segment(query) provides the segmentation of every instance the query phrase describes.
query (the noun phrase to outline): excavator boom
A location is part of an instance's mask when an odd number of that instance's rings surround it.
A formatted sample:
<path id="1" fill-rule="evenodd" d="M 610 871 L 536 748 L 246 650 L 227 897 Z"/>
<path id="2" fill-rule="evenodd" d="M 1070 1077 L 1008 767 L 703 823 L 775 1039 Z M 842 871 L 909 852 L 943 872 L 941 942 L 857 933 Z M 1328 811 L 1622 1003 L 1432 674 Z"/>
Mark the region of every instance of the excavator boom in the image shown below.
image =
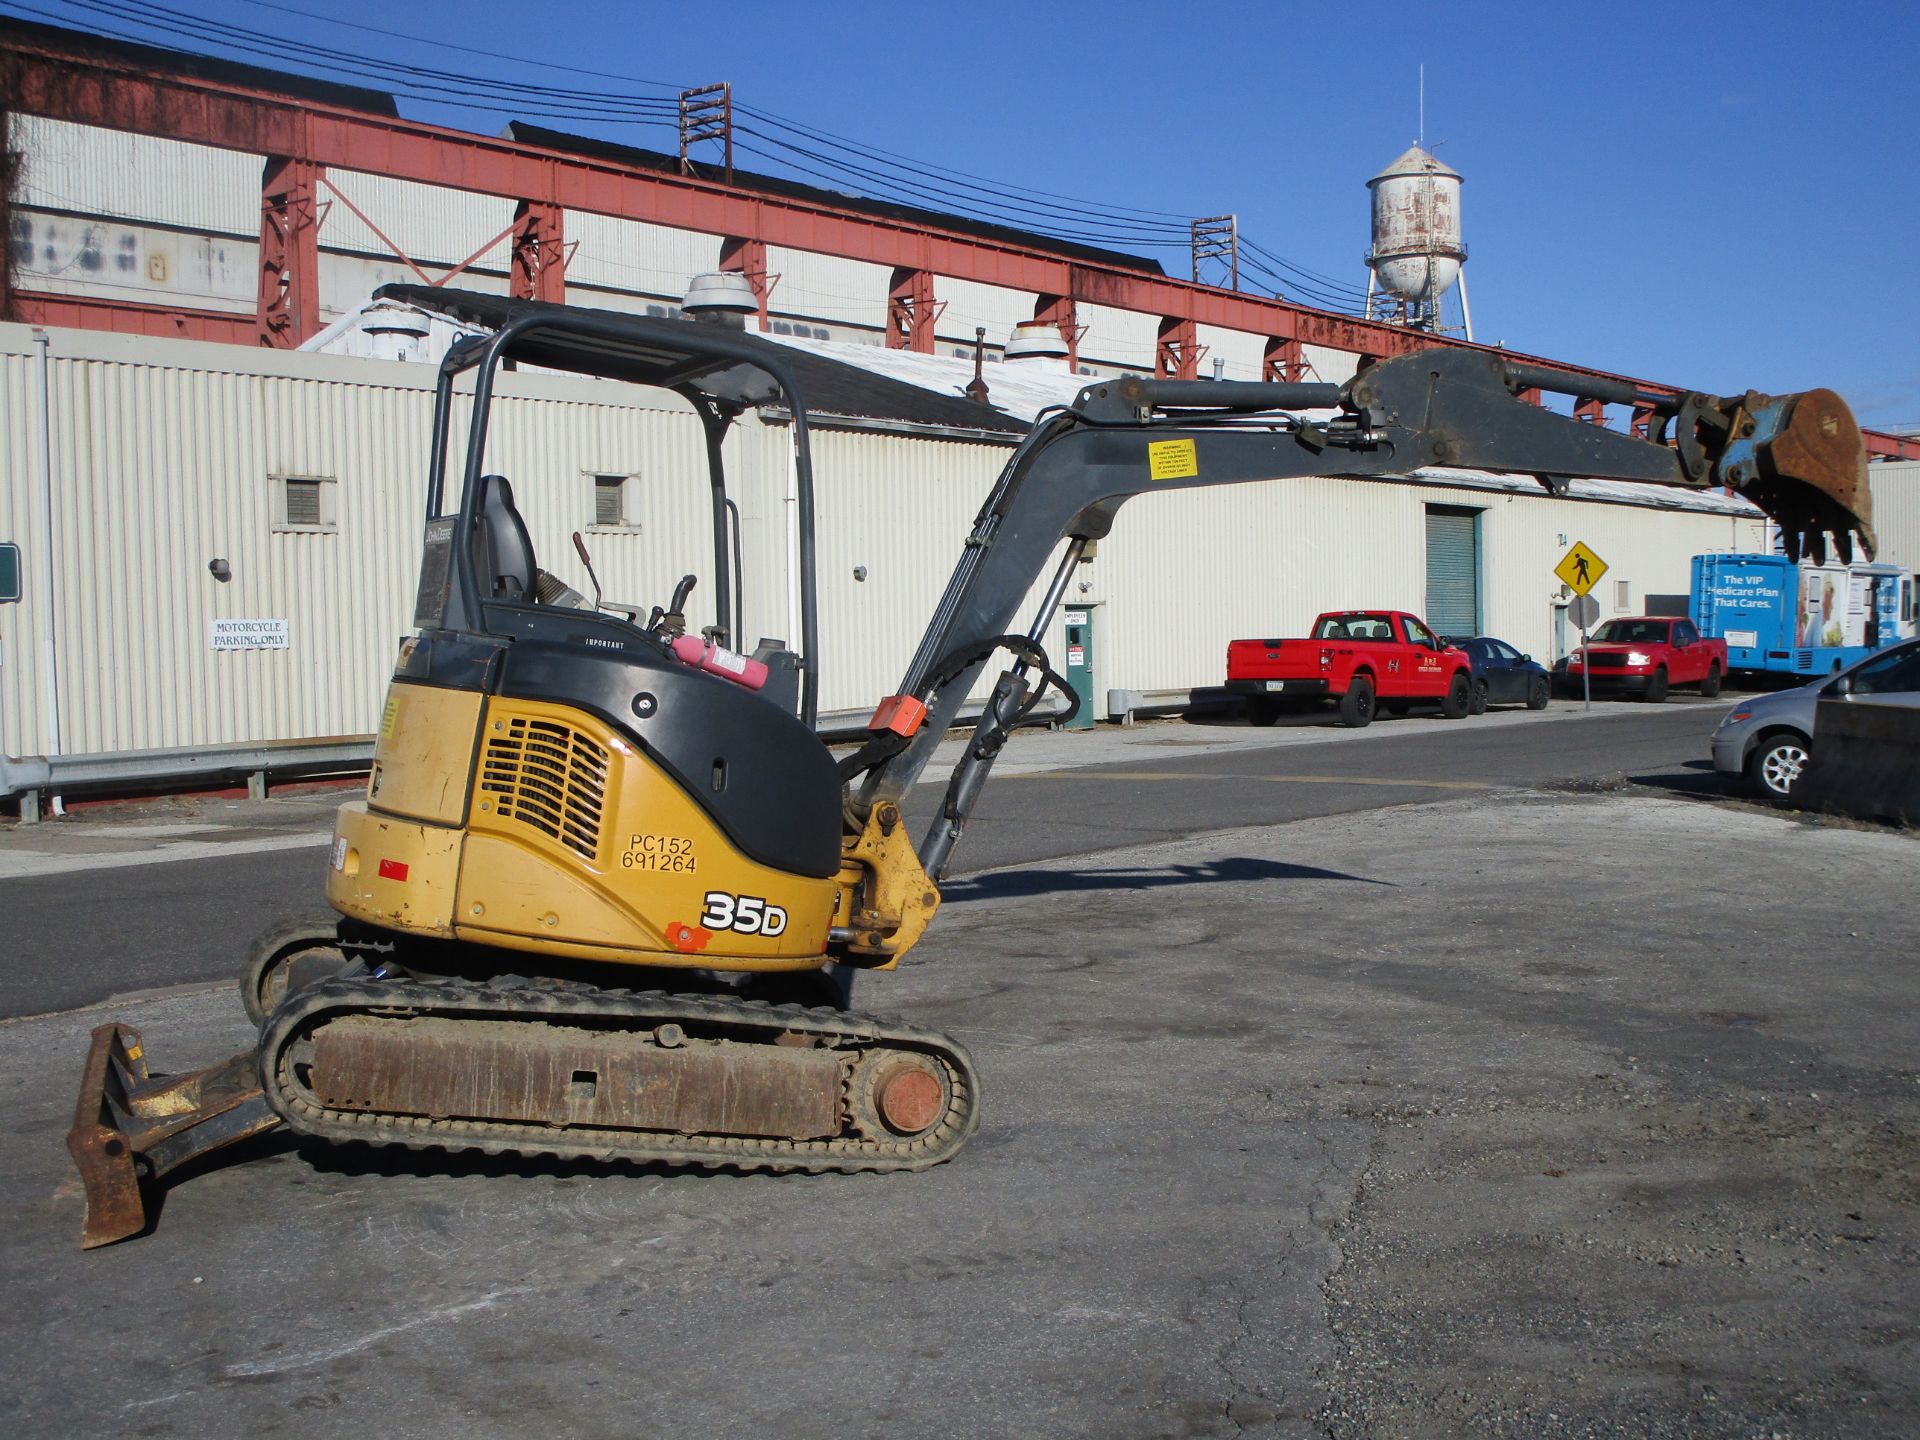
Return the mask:
<path id="1" fill-rule="evenodd" d="M 1790 553 L 1824 555 L 1828 537 L 1847 556 L 1856 535 L 1871 554 L 1872 535 L 1864 442 L 1843 400 L 1824 389 L 1781 397 L 1653 394 L 1616 382 L 1510 362 L 1487 352 L 1438 349 L 1375 363 L 1344 385 L 1168 381 L 1129 377 L 1086 387 L 1071 408 L 1043 419 L 1009 462 L 976 519 L 961 559 L 901 687 L 901 696 L 925 707 L 926 724 L 872 765 L 860 792 L 861 804 L 897 803 L 916 780 L 987 664 L 983 647 L 1009 630 L 1017 607 L 1063 537 L 1068 543 L 1056 580 L 1023 640 L 1037 646 L 1074 566 L 1109 529 L 1120 505 L 1132 495 L 1219 484 L 1316 476 L 1387 477 L 1433 466 L 1531 474 L 1550 492 L 1563 495 L 1574 477 L 1617 479 L 1697 489 L 1728 487 L 1748 497 L 1778 523 Z M 928 874 L 939 879 L 1007 731 L 1033 713 L 1029 654 L 1003 675 L 919 854 Z M 1637 407 L 1655 417 L 1649 436 L 1641 437 L 1578 420 L 1517 397 L 1528 388 Z"/>

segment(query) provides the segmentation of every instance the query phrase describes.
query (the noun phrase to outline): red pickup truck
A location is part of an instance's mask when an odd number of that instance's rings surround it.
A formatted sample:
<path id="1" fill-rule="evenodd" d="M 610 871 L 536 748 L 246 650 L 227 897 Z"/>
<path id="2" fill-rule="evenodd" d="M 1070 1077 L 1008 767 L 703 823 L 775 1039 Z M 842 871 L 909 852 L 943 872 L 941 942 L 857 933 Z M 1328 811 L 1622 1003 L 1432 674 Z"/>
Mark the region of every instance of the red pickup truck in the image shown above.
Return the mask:
<path id="1" fill-rule="evenodd" d="M 1693 685 L 1706 697 L 1718 696 L 1727 667 L 1727 646 L 1722 638 L 1700 636 L 1692 622 L 1684 618 L 1628 617 L 1609 620 L 1595 630 L 1585 648 L 1577 648 L 1567 657 L 1563 674 L 1568 689 L 1579 694 L 1585 680 L 1593 692 L 1638 694 L 1651 704 L 1664 701 L 1672 685 Z"/>
<path id="2" fill-rule="evenodd" d="M 1284 709 L 1335 700 L 1344 725 L 1364 728 L 1374 717 L 1377 702 L 1400 714 L 1418 702 L 1438 702 L 1442 714 L 1450 719 L 1466 717 L 1472 704 L 1471 661 L 1465 652 L 1444 644 L 1418 617 L 1398 610 L 1333 611 L 1320 615 L 1306 639 L 1242 639 L 1228 644 L 1226 689 L 1245 697 L 1250 720 L 1257 725 L 1272 725 Z"/>

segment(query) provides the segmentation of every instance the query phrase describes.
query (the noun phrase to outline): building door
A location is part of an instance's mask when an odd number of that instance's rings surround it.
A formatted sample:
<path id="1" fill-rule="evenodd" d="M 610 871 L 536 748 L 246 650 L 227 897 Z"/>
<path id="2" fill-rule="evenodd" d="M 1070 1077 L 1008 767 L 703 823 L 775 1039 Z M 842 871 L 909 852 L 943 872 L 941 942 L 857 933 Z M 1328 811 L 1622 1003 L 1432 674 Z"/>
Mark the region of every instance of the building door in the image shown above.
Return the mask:
<path id="1" fill-rule="evenodd" d="M 1095 722 L 1094 689 L 1093 609 L 1089 607 L 1074 607 L 1065 610 L 1066 651 L 1064 673 L 1078 696 L 1080 703 L 1079 709 L 1067 729 L 1091 729 Z"/>
<path id="2" fill-rule="evenodd" d="M 1427 582 L 1425 618 L 1435 632 L 1444 637 L 1466 637 L 1480 634 L 1479 510 L 1461 507 L 1430 505 L 1426 507 Z"/>

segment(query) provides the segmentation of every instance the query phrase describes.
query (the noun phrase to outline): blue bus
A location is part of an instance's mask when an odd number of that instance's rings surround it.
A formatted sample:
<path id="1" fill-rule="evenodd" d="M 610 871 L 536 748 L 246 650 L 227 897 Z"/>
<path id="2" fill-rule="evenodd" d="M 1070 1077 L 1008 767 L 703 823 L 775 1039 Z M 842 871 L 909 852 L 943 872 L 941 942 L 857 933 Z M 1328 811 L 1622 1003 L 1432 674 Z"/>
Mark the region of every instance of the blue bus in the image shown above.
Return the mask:
<path id="1" fill-rule="evenodd" d="M 1767 554 L 1704 554 L 1693 557 L 1689 613 L 1699 631 L 1727 642 L 1729 671 L 1810 677 L 1831 673 L 1878 649 L 1916 634 L 1915 576 L 1896 565 L 1869 562 L 1816 564 Z"/>

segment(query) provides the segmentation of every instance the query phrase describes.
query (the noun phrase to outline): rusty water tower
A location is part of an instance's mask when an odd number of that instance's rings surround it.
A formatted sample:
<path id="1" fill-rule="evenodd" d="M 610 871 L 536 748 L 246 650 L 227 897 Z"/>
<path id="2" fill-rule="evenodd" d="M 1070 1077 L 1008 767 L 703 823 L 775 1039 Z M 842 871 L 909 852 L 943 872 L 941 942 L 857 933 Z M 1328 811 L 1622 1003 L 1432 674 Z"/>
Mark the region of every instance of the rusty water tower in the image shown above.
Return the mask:
<path id="1" fill-rule="evenodd" d="M 1441 300 L 1457 288 L 1460 305 L 1460 326 L 1469 341 L 1472 337 L 1463 266 L 1468 253 L 1461 235 L 1460 193 L 1463 177 L 1416 143 L 1366 183 L 1372 194 L 1372 244 L 1365 259 L 1369 268 L 1368 317 L 1432 332 L 1452 328 L 1443 322 Z"/>

